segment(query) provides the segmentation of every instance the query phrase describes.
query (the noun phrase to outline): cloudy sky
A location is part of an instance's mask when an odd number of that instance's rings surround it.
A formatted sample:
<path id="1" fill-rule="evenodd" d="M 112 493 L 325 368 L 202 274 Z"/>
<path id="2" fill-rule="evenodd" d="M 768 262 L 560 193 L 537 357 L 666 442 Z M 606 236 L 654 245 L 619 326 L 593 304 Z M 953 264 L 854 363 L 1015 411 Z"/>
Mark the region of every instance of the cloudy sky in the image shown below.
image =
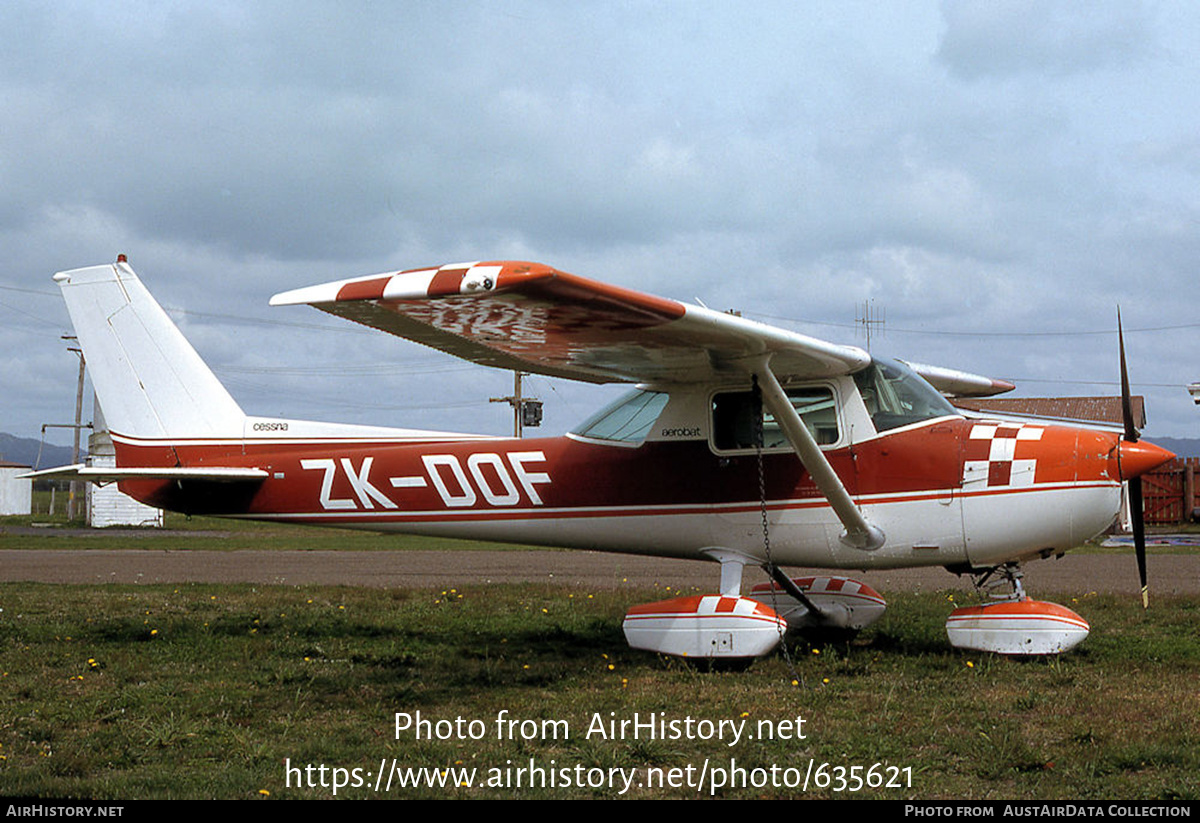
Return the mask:
<path id="1" fill-rule="evenodd" d="M 507 408 L 486 401 L 511 390 L 511 378 L 301 307 L 268 308 L 275 292 L 344 277 L 465 260 L 531 259 L 574 273 L 746 315 L 837 342 L 864 344 L 855 322 L 866 300 L 887 323 L 871 340 L 874 351 L 1013 380 L 1022 396 L 1117 393 L 1115 306 L 1122 305 L 1135 390 L 1148 396 L 1149 436 L 1196 437 L 1200 416 L 1183 387 L 1199 378 L 1196 267 L 1200 257 L 1200 7 L 1190 3 L 1087 2 L 620 2 L 16 2 L 0 5 L 0 251 L 0 430 L 35 438 L 42 423 L 72 418 L 76 361 L 59 338 L 70 326 L 51 276 L 55 271 L 111 261 L 122 252 L 249 413 L 503 433 L 511 423 Z M 567 429 L 616 392 L 535 378 L 527 388 L 545 400 L 548 433 Z"/>

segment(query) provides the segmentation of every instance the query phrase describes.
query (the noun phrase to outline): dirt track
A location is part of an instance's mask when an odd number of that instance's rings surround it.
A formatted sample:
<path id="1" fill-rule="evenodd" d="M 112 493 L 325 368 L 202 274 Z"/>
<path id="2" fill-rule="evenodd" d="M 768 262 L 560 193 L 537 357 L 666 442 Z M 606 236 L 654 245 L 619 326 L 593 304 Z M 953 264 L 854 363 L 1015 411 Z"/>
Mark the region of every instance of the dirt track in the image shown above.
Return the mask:
<path id="1" fill-rule="evenodd" d="M 322 584 L 389 587 L 433 587 L 539 581 L 593 588 L 615 588 L 658 584 L 714 590 L 720 577 L 715 563 L 587 552 L 545 551 L 309 551 L 85 550 L 0 550 L 0 581 L 35 581 L 59 583 L 157 583 L 202 582 L 276 584 Z M 1053 592 L 1079 594 L 1092 591 L 1136 594 L 1138 589 L 1136 566 L 1132 555 L 1069 555 L 1061 559 L 1025 564 L 1025 584 L 1034 597 Z M 937 568 L 847 573 L 883 592 L 970 588 L 970 581 Z M 1150 555 L 1149 574 L 1152 594 L 1200 595 L 1200 555 Z M 756 569 L 746 574 L 746 583 L 767 579 Z"/>

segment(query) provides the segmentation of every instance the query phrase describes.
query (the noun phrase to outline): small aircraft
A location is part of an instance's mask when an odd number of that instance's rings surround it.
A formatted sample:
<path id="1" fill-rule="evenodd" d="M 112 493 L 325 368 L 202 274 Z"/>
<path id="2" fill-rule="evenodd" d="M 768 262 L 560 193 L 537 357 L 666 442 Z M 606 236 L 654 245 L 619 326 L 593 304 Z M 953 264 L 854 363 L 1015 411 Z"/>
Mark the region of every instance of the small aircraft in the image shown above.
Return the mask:
<path id="1" fill-rule="evenodd" d="M 721 564 L 716 592 L 634 606 L 623 623 L 633 647 L 702 660 L 744 661 L 770 652 L 790 627 L 858 631 L 883 614 L 885 600 L 864 583 L 836 575 L 789 579 L 780 566 L 864 570 L 934 565 L 974 576 L 996 602 L 954 610 L 946 625 L 952 645 L 1007 654 L 1048 654 L 1068 650 L 1087 635 L 1087 622 L 1065 607 L 1029 599 L 1022 586 L 1020 562 L 1059 554 L 1108 528 L 1121 508 L 1122 485 L 1174 456 L 1139 440 L 1127 410 L 1125 434 L 1034 422 L 963 416 L 945 395 L 991 395 L 1014 386 L 960 371 L 889 360 L 737 316 L 596 282 L 534 263 L 495 261 L 392 272 L 292 290 L 271 298 L 274 306 L 305 304 L 484 365 L 591 382 L 635 384 L 635 389 L 561 438 L 523 439 L 246 416 L 120 256 L 116 263 L 57 273 L 116 451 L 116 469 L 81 465 L 35 473 L 110 482 L 149 505 L 191 513 L 710 560 Z M 742 595 L 744 566 L 760 565 L 774 580 Z M 1137 550 L 1145 589 L 1144 538 Z"/>

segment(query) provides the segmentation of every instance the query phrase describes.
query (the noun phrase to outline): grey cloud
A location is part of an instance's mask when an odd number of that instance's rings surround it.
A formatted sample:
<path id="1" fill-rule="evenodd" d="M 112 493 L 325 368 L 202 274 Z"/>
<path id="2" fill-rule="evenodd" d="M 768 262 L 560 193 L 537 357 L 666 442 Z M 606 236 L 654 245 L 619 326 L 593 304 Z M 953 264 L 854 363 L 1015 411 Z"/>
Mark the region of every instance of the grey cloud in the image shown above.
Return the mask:
<path id="1" fill-rule="evenodd" d="M 1152 8 L 1143 3 L 1115 1 L 1080 4 L 1064 0 L 1016 0 L 1001 2 L 944 0 L 942 7 L 946 28 L 937 56 L 956 76 L 969 79 L 1040 75 L 1060 76 L 1125 66 L 1149 55 L 1153 47 L 1150 19 Z"/>

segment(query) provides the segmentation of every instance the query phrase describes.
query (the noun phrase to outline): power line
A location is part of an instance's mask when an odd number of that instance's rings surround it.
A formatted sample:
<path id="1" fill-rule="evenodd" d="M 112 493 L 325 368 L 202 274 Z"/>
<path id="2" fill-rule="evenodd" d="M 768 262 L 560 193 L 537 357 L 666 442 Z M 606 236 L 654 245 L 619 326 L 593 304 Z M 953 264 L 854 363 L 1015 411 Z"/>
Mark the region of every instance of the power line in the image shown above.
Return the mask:
<path id="1" fill-rule="evenodd" d="M 356 323 L 350 323 L 333 325 L 269 319 L 263 318 L 197 311 L 184 309 L 172 306 L 162 306 L 165 310 L 174 314 L 223 320 L 252 325 L 276 326 L 319 330 L 328 332 L 355 333 L 372 333 L 371 329 Z"/>
<path id="2" fill-rule="evenodd" d="M 214 366 L 214 371 L 223 374 L 232 374 L 329 377 L 347 377 L 409 375 L 466 371 L 480 367 L 474 363 L 435 363 L 399 364 L 393 363 L 371 364 L 329 364 L 293 367 L 289 366 L 242 366 L 224 365 Z"/>
<path id="3" fill-rule="evenodd" d="M 921 335 L 973 337 L 1061 337 L 1111 335 L 1115 333 L 1115 329 L 1077 331 L 1009 332 L 964 331 L 898 328 L 888 325 L 888 331 L 908 334 Z M 745 312 L 753 317 L 801 324 L 853 329 L 858 329 L 859 323 L 841 323 Z M 1134 329 L 1126 329 L 1126 334 L 1200 328 L 1200 323 L 1191 323 L 1156 327 L 1145 327 Z"/>

